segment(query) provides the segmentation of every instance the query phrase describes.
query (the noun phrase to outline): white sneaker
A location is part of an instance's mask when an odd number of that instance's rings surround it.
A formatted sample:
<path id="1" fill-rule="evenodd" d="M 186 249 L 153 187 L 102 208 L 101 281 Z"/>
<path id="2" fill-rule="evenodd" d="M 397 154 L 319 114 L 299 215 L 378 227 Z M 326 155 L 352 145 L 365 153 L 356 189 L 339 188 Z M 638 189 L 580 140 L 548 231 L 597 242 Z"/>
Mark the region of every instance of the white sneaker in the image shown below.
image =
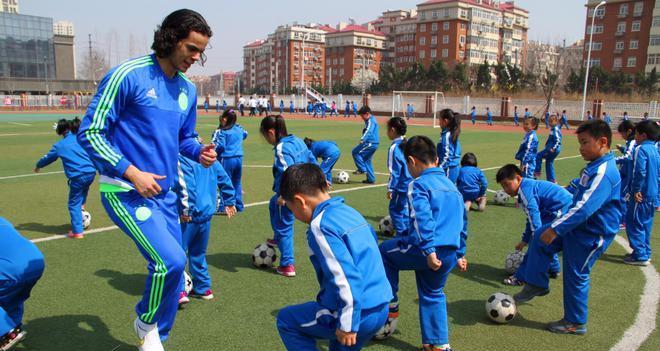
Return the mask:
<path id="1" fill-rule="evenodd" d="M 134 322 L 134 328 L 137 335 L 139 339 L 138 350 L 141 351 L 164 351 L 156 323 L 152 324 L 147 324 L 143 322 L 138 318 Z"/>

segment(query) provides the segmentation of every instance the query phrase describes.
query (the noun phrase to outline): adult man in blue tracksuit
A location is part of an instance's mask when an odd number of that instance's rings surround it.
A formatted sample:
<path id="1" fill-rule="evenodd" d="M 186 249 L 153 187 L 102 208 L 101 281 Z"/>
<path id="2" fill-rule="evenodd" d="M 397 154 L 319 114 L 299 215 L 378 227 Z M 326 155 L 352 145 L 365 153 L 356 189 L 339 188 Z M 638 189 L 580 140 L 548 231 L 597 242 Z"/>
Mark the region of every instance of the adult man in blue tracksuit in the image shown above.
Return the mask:
<path id="1" fill-rule="evenodd" d="M 211 220 L 216 211 L 216 203 L 218 188 L 221 189 L 222 202 L 224 206 L 223 210 L 230 218 L 235 212 L 234 189 L 230 178 L 218 161 L 214 162 L 212 166 L 207 168 L 198 163 L 180 155 L 178 165 L 178 180 L 173 186 L 177 196 L 182 235 L 182 246 L 189 258 L 189 270 L 192 277 L 193 285 L 192 296 L 208 300 L 213 299 L 213 293 L 211 289 L 211 281 L 206 260 L 206 254 L 211 228 Z M 179 304 L 188 303 L 188 297 L 185 292 L 184 285 L 181 281 Z"/>
<path id="2" fill-rule="evenodd" d="M 587 313 L 590 272 L 597 259 L 606 251 L 619 229 L 622 214 L 620 203 L 621 199 L 620 192 L 621 179 L 610 149 L 612 131 L 605 122 L 600 120 L 586 121 L 578 127 L 577 132 L 581 155 L 588 162 L 577 182 L 572 202 L 567 212 L 553 221 L 551 225 L 542 227 L 533 234 L 540 237 L 541 245 L 529 247 L 541 261 L 538 265 L 543 265 L 552 258 L 550 253 L 562 251 L 564 274 L 563 282 L 564 316 L 560 321 L 550 323 L 547 327 L 552 332 L 566 334 L 586 334 Z M 548 275 L 537 270 L 536 274 L 526 274 L 526 284 L 522 291 L 514 296 L 517 302 L 526 302 L 537 296 L 549 294 Z"/>
<path id="3" fill-rule="evenodd" d="M 407 232 L 409 221 L 409 211 L 407 194 L 408 190 L 408 186 L 412 179 L 408 169 L 401 145 L 405 139 L 404 135 L 392 140 L 388 153 L 387 165 L 390 173 L 387 189 L 390 200 L 389 205 L 389 213 L 394 229 L 398 235 L 402 235 Z"/>
<path id="4" fill-rule="evenodd" d="M 498 171 L 496 179 L 506 193 L 512 196 L 517 196 L 517 202 L 526 214 L 527 219 L 521 241 L 514 247 L 521 252 L 525 246 L 539 245 L 539 238 L 533 236 L 535 231 L 543 226 L 548 224 L 566 212 L 572 201 L 572 195 L 565 189 L 558 185 L 545 181 L 523 178 L 522 173 L 517 166 L 510 164 L 503 167 Z M 527 271 L 531 274 L 548 274 L 554 278 L 560 273 L 560 264 L 556 254 L 552 255 L 551 260 L 544 259 L 540 260 L 534 256 L 538 251 L 530 249 L 514 276 L 505 279 L 504 283 L 508 285 L 522 285 L 526 280 Z M 548 262 L 549 266 L 544 265 Z"/>
<path id="5" fill-rule="evenodd" d="M 283 342 L 288 350 L 316 350 L 316 339 L 330 340 L 329 350 L 360 350 L 387 321 L 388 303 L 392 297 L 391 290 L 387 281 L 374 230 L 356 210 L 346 205 L 342 198 L 330 198 L 321 169 L 312 163 L 291 166 L 284 174 L 280 190 L 281 195 L 298 220 L 310 224 L 307 234 L 307 241 L 310 252 L 310 259 L 320 286 L 316 301 L 285 307 L 277 314 L 277 327 Z"/>
<path id="6" fill-rule="evenodd" d="M 29 298 L 32 288 L 42 276 L 45 265 L 43 256 L 35 244 L 22 237 L 6 219 L 0 217 L 0 235 L 2 245 L 0 245 L 0 349 L 7 350 L 15 345 L 25 338 L 26 333 L 22 327 L 24 308 L 24 302 Z"/>
<path id="7" fill-rule="evenodd" d="M 74 122 L 79 123 L 78 119 L 70 122 L 65 119 L 58 121 L 56 132 L 64 137 L 54 144 L 49 152 L 37 161 L 34 171 L 38 172 L 43 168 L 60 158 L 61 159 L 65 175 L 67 177 L 69 186 L 68 207 L 71 223 L 71 230 L 68 235 L 71 238 L 82 239 L 84 228 L 82 214 L 83 207 L 86 202 L 89 188 L 93 182 L 96 174 L 96 170 L 89 156 L 85 151 L 78 143 L 76 138 L 75 131 L 71 131 Z"/>
<path id="8" fill-rule="evenodd" d="M 148 274 L 143 297 L 136 307 L 137 317 L 133 325 L 140 340 L 140 351 L 163 350 L 161 339 L 166 339 L 176 314 L 180 287 L 186 256 L 181 246 L 181 231 L 176 206 L 176 194 L 171 190 L 177 174 L 177 158 L 179 153 L 208 167 L 217 160 L 213 145 L 200 145 L 196 139 L 196 86 L 183 74 L 192 64 L 203 59 L 203 52 L 212 33 L 202 15 L 190 10 L 178 10 L 167 16 L 156 32 L 153 46 L 155 54 L 127 61 L 110 71 L 101 81 L 98 92 L 91 101 L 78 134 L 78 141 L 90 155 L 101 175 L 102 202 L 111 219 L 132 239 L 148 263 Z"/>
<path id="9" fill-rule="evenodd" d="M 325 175 L 327 182 L 332 186 L 332 171 L 341 154 L 339 147 L 334 141 L 326 140 L 317 141 L 307 138 L 303 140 L 316 159 L 321 159 L 320 167 Z"/>
<path id="10" fill-rule="evenodd" d="M 554 161 L 561 151 L 562 139 L 562 135 L 560 127 L 557 124 L 557 119 L 556 115 L 552 115 L 550 121 L 551 129 L 549 133 L 548 138 L 545 144 L 545 148 L 537 154 L 536 158 L 535 173 L 534 175 L 537 179 L 541 174 L 541 169 L 544 158 L 546 163 L 545 167 L 547 180 L 550 182 L 556 183 L 556 179 L 554 165 Z"/>
<path id="11" fill-rule="evenodd" d="M 357 169 L 354 173 L 357 174 L 362 174 L 366 173 L 367 179 L 362 182 L 364 183 L 373 184 L 376 180 L 373 168 L 372 158 L 378 147 L 379 143 L 379 128 L 377 120 L 371 113 L 371 109 L 367 106 L 363 106 L 359 111 L 359 114 L 365 123 L 365 127 L 361 137 L 360 142 L 352 151 L 353 158 Z"/>
<path id="12" fill-rule="evenodd" d="M 464 255 L 462 235 L 466 213 L 461 194 L 440 168 L 436 167 L 437 157 L 434 143 L 426 136 L 414 136 L 407 141 L 404 147 L 404 152 L 413 181 L 409 184 L 408 203 L 410 210 L 410 219 L 409 230 L 401 236 L 381 243 L 380 247 L 388 280 L 391 285 L 394 298 L 390 304 L 390 316 L 398 316 L 399 270 L 415 270 L 419 300 L 420 321 L 424 350 L 450 350 L 447 319 L 446 298 L 443 289 L 448 276 L 460 256 Z M 463 253 L 458 252 L 461 248 Z"/>

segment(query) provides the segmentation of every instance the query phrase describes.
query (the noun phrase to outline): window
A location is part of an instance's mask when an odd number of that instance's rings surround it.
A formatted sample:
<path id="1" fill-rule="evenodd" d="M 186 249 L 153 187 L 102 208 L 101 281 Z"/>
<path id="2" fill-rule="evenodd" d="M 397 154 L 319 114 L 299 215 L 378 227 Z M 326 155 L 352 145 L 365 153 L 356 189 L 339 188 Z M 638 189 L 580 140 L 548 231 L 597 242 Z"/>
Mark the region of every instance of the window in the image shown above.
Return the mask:
<path id="1" fill-rule="evenodd" d="M 617 25 L 617 33 L 624 33 L 626 29 L 626 22 L 619 22 Z"/>
<path id="2" fill-rule="evenodd" d="M 444 35 L 443 38 L 443 44 L 448 44 L 449 42 L 449 37 L 448 35 Z"/>
<path id="3" fill-rule="evenodd" d="M 466 29 L 466 23 L 461 23 L 460 29 L 461 28 L 462 29 Z"/>
<path id="4" fill-rule="evenodd" d="M 436 37 L 435 35 L 431 37 L 431 43 L 432 45 L 436 45 L 437 43 L 437 35 Z"/>
<path id="5" fill-rule="evenodd" d="M 424 50 L 420 50 L 419 53 L 419 57 L 420 59 L 424 59 L 425 57 L 425 52 Z"/>
<path id="6" fill-rule="evenodd" d="M 326 65 L 330 65 L 331 61 L 330 57 L 329 59 L 328 57 L 326 60 Z"/>
<path id="7" fill-rule="evenodd" d="M 339 64 L 342 65 L 344 64 L 344 57 L 341 57 L 339 60 Z"/>
<path id="8" fill-rule="evenodd" d="M 424 45 L 426 44 L 426 37 L 420 37 L 420 39 L 419 44 L 423 46 Z"/>
<path id="9" fill-rule="evenodd" d="M 437 32 L 438 28 L 438 24 L 436 23 L 432 23 L 431 27 L 431 31 L 433 32 Z"/>
<path id="10" fill-rule="evenodd" d="M 660 35 L 651 35 L 649 45 L 654 46 L 660 46 Z"/>
<path id="11" fill-rule="evenodd" d="M 622 41 L 617 41 L 615 45 L 615 50 L 623 50 L 624 48 L 624 42 Z"/>
<path id="12" fill-rule="evenodd" d="M 619 8 L 619 17 L 623 17 L 627 16 L 628 12 L 628 4 L 621 4 Z"/>
<path id="13" fill-rule="evenodd" d="M 601 7 L 600 7 L 596 13 L 596 17 L 601 18 L 603 18 L 605 13 L 605 7 L 603 6 Z M 590 8 L 588 11 L 588 16 L 589 18 L 593 17 L 594 8 Z"/>
<path id="14" fill-rule="evenodd" d="M 461 51 L 459 52 L 459 56 L 462 60 L 465 56 L 465 52 L 464 51 Z"/>
<path id="15" fill-rule="evenodd" d="M 432 13 L 432 17 L 433 19 L 437 19 L 438 17 L 438 15 L 437 10 L 433 10 Z"/>
<path id="16" fill-rule="evenodd" d="M 650 54 L 648 55 L 647 64 L 649 65 L 653 65 L 660 64 L 660 54 Z"/>
<path id="17" fill-rule="evenodd" d="M 653 17 L 652 27 L 660 27 L 660 16 L 655 16 L 657 17 Z"/>
<path id="18" fill-rule="evenodd" d="M 419 28 L 420 30 L 420 32 L 426 32 L 426 24 L 420 24 Z"/>
<path id="19" fill-rule="evenodd" d="M 602 42 L 593 42 L 592 45 L 592 50 L 595 51 L 600 51 L 602 48 Z"/>
<path id="20" fill-rule="evenodd" d="M 641 22 L 639 21 L 634 21 L 632 22 L 631 31 L 636 32 L 640 31 L 641 27 Z"/>
<path id="21" fill-rule="evenodd" d="M 604 29 L 604 26 L 602 25 L 595 25 L 593 28 L 593 34 L 602 34 Z M 586 33 L 589 34 L 591 33 L 591 26 L 587 26 L 587 30 Z"/>
<path id="22" fill-rule="evenodd" d="M 426 18 L 426 13 L 425 11 L 421 11 L 420 13 L 419 11 L 419 16 L 420 20 L 425 20 Z"/>
<path id="23" fill-rule="evenodd" d="M 443 30 L 449 30 L 450 27 L 450 23 L 448 22 L 444 22 L 443 25 Z"/>
<path id="24" fill-rule="evenodd" d="M 430 57 L 432 58 L 436 58 L 437 56 L 437 51 L 438 50 L 434 49 L 430 51 Z"/>
<path id="25" fill-rule="evenodd" d="M 447 58 L 448 56 L 448 49 L 443 49 L 442 52 L 442 56 L 443 58 Z"/>
<path id="26" fill-rule="evenodd" d="M 639 44 L 638 40 L 631 40 L 629 45 L 629 49 L 638 49 L 638 44 Z"/>
<path id="27" fill-rule="evenodd" d="M 622 59 L 620 58 L 615 58 L 613 62 L 613 68 L 621 68 L 622 66 Z"/>
<path id="28" fill-rule="evenodd" d="M 639 16 L 642 14 L 643 10 L 643 2 L 636 2 L 634 5 L 634 16 Z"/>
<path id="29" fill-rule="evenodd" d="M 635 67 L 636 65 L 636 57 L 629 57 L 627 61 L 627 67 Z"/>
<path id="30" fill-rule="evenodd" d="M 464 36 L 460 36 L 460 44 L 465 44 L 466 37 Z"/>

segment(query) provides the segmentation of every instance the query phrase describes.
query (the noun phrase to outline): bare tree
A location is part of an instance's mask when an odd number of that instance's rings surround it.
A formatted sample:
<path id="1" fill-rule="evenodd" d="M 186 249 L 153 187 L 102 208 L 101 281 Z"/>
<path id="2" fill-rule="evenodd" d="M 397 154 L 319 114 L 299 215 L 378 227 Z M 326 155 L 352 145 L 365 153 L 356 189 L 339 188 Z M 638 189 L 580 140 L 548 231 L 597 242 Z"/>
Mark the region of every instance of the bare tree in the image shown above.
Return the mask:
<path id="1" fill-rule="evenodd" d="M 99 81 L 102 76 L 108 71 L 110 67 L 108 63 L 105 58 L 105 53 L 93 47 L 90 54 L 82 56 L 78 69 L 78 73 L 81 78 L 95 81 L 95 82 Z"/>

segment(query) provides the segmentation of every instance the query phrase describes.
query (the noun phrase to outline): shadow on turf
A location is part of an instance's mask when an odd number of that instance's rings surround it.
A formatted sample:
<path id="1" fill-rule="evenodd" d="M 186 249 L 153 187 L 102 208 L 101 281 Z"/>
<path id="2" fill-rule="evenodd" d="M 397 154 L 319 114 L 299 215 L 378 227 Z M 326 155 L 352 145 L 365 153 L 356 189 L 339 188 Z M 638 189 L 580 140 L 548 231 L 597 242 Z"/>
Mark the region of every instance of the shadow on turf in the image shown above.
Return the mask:
<path id="1" fill-rule="evenodd" d="M 451 323 L 462 326 L 470 326 L 478 324 L 486 324 L 495 326 L 499 326 L 499 325 L 491 321 L 486 314 L 485 307 L 485 299 L 483 300 L 462 300 L 451 302 L 447 304 L 448 316 Z M 518 327 L 541 330 L 545 330 L 546 326 L 546 323 L 525 319 L 519 310 L 517 315 L 513 321 L 509 325 L 514 327 Z"/>
<path id="2" fill-rule="evenodd" d="M 225 271 L 234 273 L 238 272 L 238 268 L 245 268 L 256 269 L 252 263 L 252 259 L 250 254 L 240 253 L 215 253 L 217 254 L 207 255 L 207 263 L 217 268 Z"/>
<path id="3" fill-rule="evenodd" d="M 503 270 L 489 265 L 468 262 L 468 270 L 465 272 L 459 272 L 458 269 L 453 269 L 452 274 L 459 277 L 470 280 L 482 285 L 485 285 L 499 289 L 503 289 L 504 285 L 500 283 L 505 276 Z"/>
<path id="4" fill-rule="evenodd" d="M 20 232 L 26 231 L 30 231 L 47 234 L 60 234 L 67 233 L 70 229 L 70 224 L 54 225 L 48 225 L 41 223 L 36 223 L 33 222 L 29 223 L 24 223 L 16 225 L 16 229 Z"/>
<path id="5" fill-rule="evenodd" d="M 28 322 L 24 328 L 29 332 L 26 338 L 16 350 L 65 350 L 69 351 L 80 350 L 111 350 L 116 351 L 131 350 L 135 350 L 135 346 L 127 344 L 112 337 L 107 326 L 98 316 L 88 315 L 66 315 L 36 319 Z"/>
<path id="6" fill-rule="evenodd" d="M 108 278 L 108 284 L 114 288 L 127 294 L 133 296 L 142 296 L 144 291 L 144 285 L 147 278 L 147 274 L 127 274 L 117 271 L 106 269 L 102 269 L 95 272 L 95 275 L 104 278 Z"/>

